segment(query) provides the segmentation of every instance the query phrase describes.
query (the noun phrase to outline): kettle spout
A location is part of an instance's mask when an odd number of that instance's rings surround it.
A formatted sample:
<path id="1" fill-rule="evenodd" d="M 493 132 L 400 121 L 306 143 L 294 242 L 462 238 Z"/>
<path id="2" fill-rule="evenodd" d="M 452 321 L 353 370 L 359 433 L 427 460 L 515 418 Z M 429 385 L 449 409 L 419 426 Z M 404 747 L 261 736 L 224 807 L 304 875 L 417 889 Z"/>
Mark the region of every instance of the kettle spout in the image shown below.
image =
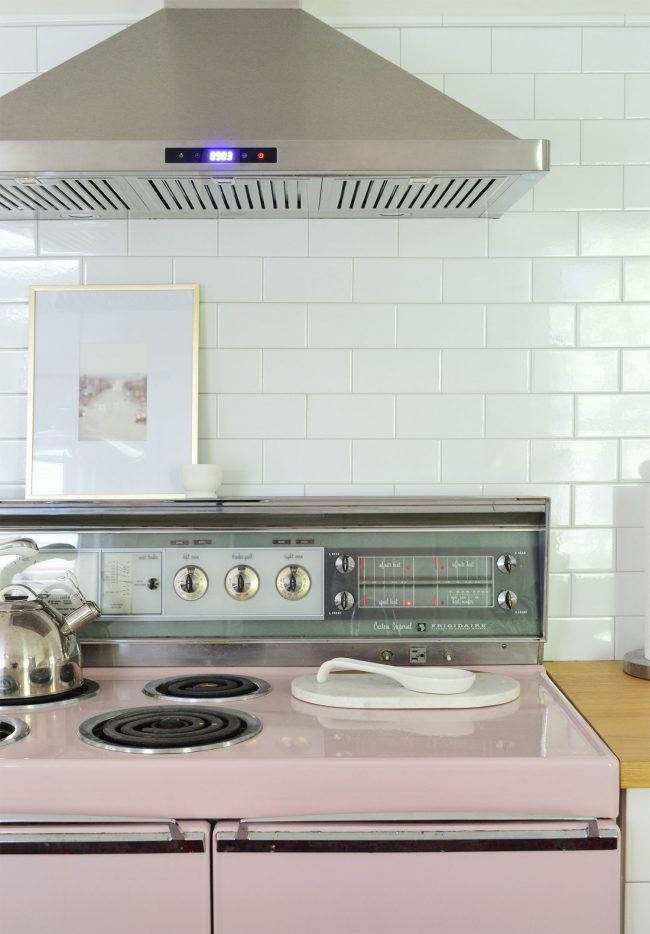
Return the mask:
<path id="1" fill-rule="evenodd" d="M 64 617 L 62 626 L 61 628 L 71 633 L 75 633 L 82 629 L 84 626 L 97 619 L 101 616 L 101 612 L 97 604 L 92 601 L 85 601 L 82 605 L 76 608 Z"/>

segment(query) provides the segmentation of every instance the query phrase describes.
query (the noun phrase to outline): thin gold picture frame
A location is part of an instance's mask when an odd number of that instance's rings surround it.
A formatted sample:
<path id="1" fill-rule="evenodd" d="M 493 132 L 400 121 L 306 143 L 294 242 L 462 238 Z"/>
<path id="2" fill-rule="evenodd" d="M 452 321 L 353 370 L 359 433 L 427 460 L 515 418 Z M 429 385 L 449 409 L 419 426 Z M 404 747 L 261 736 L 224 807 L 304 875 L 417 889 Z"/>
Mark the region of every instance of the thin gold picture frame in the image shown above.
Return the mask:
<path id="1" fill-rule="evenodd" d="M 52 286 L 42 285 L 30 287 L 28 334 L 28 387 L 27 420 L 26 481 L 25 495 L 27 499 L 40 500 L 127 500 L 154 499 L 178 499 L 184 496 L 180 481 L 178 490 L 168 490 L 127 493 L 106 491 L 80 492 L 35 492 L 33 478 L 34 471 L 36 386 L 37 377 L 35 360 L 37 334 L 38 296 L 43 293 L 76 292 L 139 292 L 182 291 L 191 292 L 191 421 L 191 456 L 180 463 L 196 463 L 198 459 L 199 322 L 200 302 L 200 286 L 196 284 L 143 284 L 99 285 L 72 285 Z"/>

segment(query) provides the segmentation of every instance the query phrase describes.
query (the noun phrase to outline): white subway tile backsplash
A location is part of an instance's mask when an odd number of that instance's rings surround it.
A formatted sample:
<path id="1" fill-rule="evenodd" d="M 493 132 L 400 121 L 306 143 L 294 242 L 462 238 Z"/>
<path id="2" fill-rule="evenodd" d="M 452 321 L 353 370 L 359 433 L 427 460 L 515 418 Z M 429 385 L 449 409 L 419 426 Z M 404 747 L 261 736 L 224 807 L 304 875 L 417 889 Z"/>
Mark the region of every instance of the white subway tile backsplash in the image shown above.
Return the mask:
<path id="1" fill-rule="evenodd" d="M 309 222 L 309 255 L 314 256 L 333 257 L 398 256 L 398 221 L 394 218 L 374 218 L 372 219 L 314 219 Z"/>
<path id="2" fill-rule="evenodd" d="M 394 304 L 310 304 L 308 310 L 308 342 L 310 347 L 337 347 L 358 348 L 391 347 L 395 346 L 396 309 Z"/>
<path id="3" fill-rule="evenodd" d="M 114 256 L 124 256 L 127 252 L 127 222 L 123 220 L 110 220 L 106 219 L 96 220 L 85 219 L 81 220 L 66 220 L 40 221 L 38 227 L 38 251 L 40 256 L 96 256 L 101 255 Z"/>
<path id="4" fill-rule="evenodd" d="M 511 132 L 520 138 L 536 138 L 549 139 L 551 144 L 550 159 L 552 165 L 578 165 L 580 161 L 580 151 L 581 137 L 579 120 L 539 120 L 501 120 L 497 121 L 503 128 Z"/>
<path id="5" fill-rule="evenodd" d="M 348 394 L 344 395 L 309 395 L 307 402 L 307 437 L 312 438 L 327 438 L 331 439 L 344 438 L 356 439 L 363 438 L 393 438 L 395 433 L 395 401 L 392 395 L 380 395 Z"/>
<path id="6" fill-rule="evenodd" d="M 452 73 L 489 72 L 491 67 L 491 41 L 490 30 L 486 28 L 403 28 L 401 34 L 401 66 L 411 72 L 424 73 L 439 72 Z"/>
<path id="7" fill-rule="evenodd" d="M 172 220 L 143 220 L 133 219 L 128 222 L 128 254 L 134 256 L 215 256 L 218 252 L 218 236 L 219 226 L 217 220 L 207 219 L 191 219 L 179 218 Z"/>
<path id="8" fill-rule="evenodd" d="M 400 350 L 357 350 L 353 352 L 353 392 L 358 393 L 427 393 L 438 392 L 440 388 L 440 353 L 434 350 Z"/>
<path id="9" fill-rule="evenodd" d="M 300 258 L 272 258 L 264 260 L 264 300 L 268 302 L 341 302 L 350 301 L 352 297 L 352 259 Z"/>
<path id="10" fill-rule="evenodd" d="M 556 483 L 552 484 L 539 483 L 509 484 L 484 484 L 483 491 L 485 496 L 549 497 L 551 501 L 550 511 L 551 517 L 551 523 L 553 527 L 571 526 L 571 486 L 567 484 Z"/>
<path id="11" fill-rule="evenodd" d="M 80 268 L 78 260 L 67 260 L 39 259 L 27 260 L 8 259 L 0 261 L 0 302 L 23 302 L 29 299 L 29 287 L 33 285 L 55 285 L 78 284 L 80 280 Z"/>
<path id="12" fill-rule="evenodd" d="M 24 441 L 10 440 L 2 440 L 0 443 L 0 484 L 20 484 L 24 483 L 25 475 L 25 466 L 26 446 Z"/>
<path id="13" fill-rule="evenodd" d="M 533 74 L 515 75 L 486 74 L 484 75 L 448 75 L 445 79 L 445 93 L 473 110 L 490 119 L 529 119 L 535 116 L 535 80 Z M 620 112 L 605 114 L 609 116 L 622 116 L 622 107 Z"/>
<path id="14" fill-rule="evenodd" d="M 220 438 L 304 438 L 306 434 L 306 397 L 296 394 L 242 394 L 234 395 L 223 393 L 218 398 L 218 432 Z"/>
<path id="15" fill-rule="evenodd" d="M 536 211 L 621 210 L 623 202 L 623 169 L 619 166 L 580 165 L 582 166 L 555 166 L 547 176 L 537 183 L 533 191 L 533 198 Z"/>
<path id="16" fill-rule="evenodd" d="M 505 304 L 503 305 L 489 305 L 487 309 L 487 346 L 496 348 L 521 347 L 564 347 L 573 346 L 575 342 L 575 305 L 565 305 Z"/>
<path id="17" fill-rule="evenodd" d="M 608 118 L 623 118 L 625 94 L 623 75 L 537 75 L 535 82 L 535 116 L 541 118 L 587 119 Z"/>
<path id="18" fill-rule="evenodd" d="M 615 391 L 618 386 L 618 353 L 613 350 L 539 350 L 532 353 L 532 392 L 584 392 Z"/>
<path id="19" fill-rule="evenodd" d="M 650 301 L 650 259 L 645 258 L 643 259 L 633 259 L 624 261 L 624 301 Z"/>
<path id="20" fill-rule="evenodd" d="M 540 258 L 533 260 L 533 300 L 544 302 L 611 301 L 620 299 L 621 283 L 621 260 L 611 258 L 593 259 L 582 258 L 574 259 L 562 259 Z"/>
<path id="21" fill-rule="evenodd" d="M 530 260 L 524 259 L 445 259 L 444 267 L 443 299 L 447 302 L 514 302 L 529 301 L 531 296 L 531 267 Z"/>
<path id="22" fill-rule="evenodd" d="M 565 618 L 549 619 L 547 641 L 544 647 L 544 660 L 568 661 L 580 659 L 589 660 L 611 660 L 614 656 L 614 618 L 574 618 Z"/>
<path id="23" fill-rule="evenodd" d="M 589 305 L 581 306 L 579 310 L 579 337 L 581 346 L 604 347 L 637 346 L 641 347 L 650 344 L 650 305 Z"/>
<path id="24" fill-rule="evenodd" d="M 219 227 L 219 255 L 224 256 L 290 256 L 295 257 L 306 256 L 308 251 L 308 223 L 304 220 L 276 219 L 261 219 L 231 218 L 223 221 Z"/>
<path id="25" fill-rule="evenodd" d="M 300 350 L 289 350 L 264 350 L 263 367 L 264 365 L 263 382 L 264 392 L 275 393 L 345 393 L 350 391 L 351 367 L 351 355 L 349 351 L 320 349 Z"/>
<path id="26" fill-rule="evenodd" d="M 501 73 L 538 72 L 579 72 L 581 68 L 581 31 L 577 28 L 495 28 L 492 32 L 492 71 Z"/>
<path id="27" fill-rule="evenodd" d="M 200 308 L 199 331 L 199 342 L 201 347 L 206 348 L 217 347 L 217 307 L 216 303 L 201 303 Z"/>
<path id="28" fill-rule="evenodd" d="M 415 259 L 411 258 L 387 259 L 354 259 L 354 300 L 360 302 L 438 302 L 441 298 L 442 262 L 436 259 Z"/>
<path id="29" fill-rule="evenodd" d="M 621 450 L 621 479 L 634 481 L 638 482 L 641 475 L 639 470 L 645 462 L 650 461 L 650 439 L 646 438 L 640 439 L 623 439 L 619 442 Z"/>
<path id="30" fill-rule="evenodd" d="M 198 410 L 199 418 L 198 437 L 203 440 L 206 439 L 213 439 L 217 437 L 217 396 L 214 394 L 209 394 L 201 393 L 198 399 Z"/>
<path id="31" fill-rule="evenodd" d="M 577 573 L 573 575 L 572 590 L 572 615 L 577 616 L 601 616 L 614 615 L 631 616 L 643 613 L 644 599 L 644 574 L 635 572 L 620 572 L 616 573 L 590 574 Z"/>
<path id="32" fill-rule="evenodd" d="M 617 479 L 617 442 L 613 440 L 552 440 L 532 439 L 531 443 L 531 481 L 536 482 L 560 482 L 609 481 Z"/>
<path id="33" fill-rule="evenodd" d="M 583 120 L 582 125 L 582 163 L 621 165 L 639 163 L 650 163 L 650 120 Z"/>
<path id="34" fill-rule="evenodd" d="M 629 74 L 625 76 L 625 116 L 628 118 L 650 118 L 650 74 Z"/>
<path id="35" fill-rule="evenodd" d="M 550 534 L 549 551 L 549 571 L 593 571 L 608 570 L 614 568 L 614 546 L 615 540 L 613 530 L 609 529 L 587 528 L 589 529 L 552 529 Z"/>
<path id="36" fill-rule="evenodd" d="M 396 420 L 396 434 L 398 438 L 430 438 L 441 439 L 474 437 L 480 439 L 483 435 L 483 398 L 479 395 L 442 395 L 409 395 L 397 397 Z"/>
<path id="37" fill-rule="evenodd" d="M 218 307 L 218 346 L 223 347 L 245 347 L 275 348 L 304 347 L 306 343 L 306 305 L 291 303 L 220 303 Z"/>
<path id="38" fill-rule="evenodd" d="M 482 496 L 483 488 L 481 484 L 455 484 L 433 483 L 421 483 L 407 484 L 396 484 L 394 490 L 396 496 L 424 496 L 447 497 L 478 497 Z"/>
<path id="39" fill-rule="evenodd" d="M 443 440 L 442 445 L 442 466 L 441 479 L 445 482 L 483 482 L 487 483 L 506 482 L 518 483 L 528 480 L 528 442 L 521 440 Z"/>
<path id="40" fill-rule="evenodd" d="M 0 223 L 0 257 L 19 257 L 36 255 L 36 247 L 37 227 L 35 221 L 9 221 Z"/>
<path id="41" fill-rule="evenodd" d="M 616 529 L 616 570 L 621 571 L 645 571 L 645 544 L 646 532 L 645 528 L 628 527 Z"/>
<path id="42" fill-rule="evenodd" d="M 641 27 L 613 28 L 584 28 L 583 33 L 583 46 L 582 69 L 587 72 L 595 71 L 604 72 L 650 71 L 650 28 Z"/>
<path id="43" fill-rule="evenodd" d="M 97 284 L 171 284 L 173 280 L 173 267 L 171 258 L 152 258 L 108 257 L 98 256 L 84 259 L 84 284 L 88 285 Z M 189 284 L 194 280 L 176 279 L 178 283 Z"/>
<path id="44" fill-rule="evenodd" d="M 622 370 L 621 389 L 625 392 L 650 392 L 650 350 L 624 350 L 621 355 L 621 364 Z"/>
<path id="45" fill-rule="evenodd" d="M 24 350 L 0 350 L 0 393 L 18 393 L 27 392 L 27 355 Z"/>
<path id="46" fill-rule="evenodd" d="M 551 213 L 537 212 L 533 213 L 511 213 L 490 222 L 489 237 L 489 252 L 491 256 L 516 257 L 539 256 L 575 256 L 578 251 L 578 215 L 574 213 L 555 212 Z"/>
<path id="47" fill-rule="evenodd" d="M 614 526 L 618 527 L 637 526 L 641 521 L 643 500 L 641 486 L 630 484 L 611 485 L 607 484 L 580 484 L 575 487 L 574 526 Z"/>
<path id="48" fill-rule="evenodd" d="M 583 213 L 580 218 L 580 251 L 582 255 L 597 256 L 611 256 L 642 255 L 650 253 L 650 212 L 635 212 Z"/>
<path id="49" fill-rule="evenodd" d="M 444 393 L 500 393 L 527 392 L 529 381 L 529 354 L 524 351 L 496 350 L 444 350 L 442 356 L 443 364 L 442 387 Z"/>
<path id="50" fill-rule="evenodd" d="M 244 440 L 211 439 L 199 441 L 199 463 L 219 463 L 223 469 L 223 486 L 219 491 L 229 495 L 246 490 L 248 496 L 256 496 L 254 485 L 262 483 L 263 463 L 263 442 L 259 440 Z"/>
<path id="51" fill-rule="evenodd" d="M 214 258 L 181 257 L 174 260 L 174 282 L 181 284 L 200 283 L 202 301 L 215 302 L 256 302 L 262 300 L 262 260 L 258 258 L 238 258 L 232 257 Z"/>
<path id="52" fill-rule="evenodd" d="M 264 479 L 266 483 L 349 483 L 351 479 L 351 442 L 341 440 L 336 444 L 322 440 L 266 440 L 264 444 Z"/>
<path id="53" fill-rule="evenodd" d="M 637 649 L 645 645 L 645 619 L 642 617 L 634 617 L 616 616 L 615 621 L 615 659 L 622 659 L 629 652 Z"/>
<path id="54" fill-rule="evenodd" d="M 304 485 L 304 495 L 309 496 L 326 497 L 330 496 L 337 497 L 346 497 L 363 496 L 380 497 L 393 496 L 395 492 L 393 483 L 379 484 L 364 484 L 352 483 L 342 484 L 318 483 L 314 484 L 308 483 Z"/>
<path id="55" fill-rule="evenodd" d="M 202 349 L 199 355 L 199 391 L 206 393 L 245 393 L 250 392 L 255 393 L 261 391 L 261 350 Z"/>
<path id="56" fill-rule="evenodd" d="M 63 26 L 38 26 L 37 31 L 38 65 L 38 71 L 43 72 L 84 51 L 111 36 L 121 31 L 125 25 L 100 24 L 96 25 L 81 25 L 67 24 Z M 2 69 L 4 70 L 4 62 L 0 59 Z"/>
<path id="57" fill-rule="evenodd" d="M 624 167 L 624 206 L 625 210 L 629 210 L 650 209 L 650 166 L 643 166 L 631 165 Z"/>
<path id="58" fill-rule="evenodd" d="M 571 613 L 571 574 L 564 574 L 555 573 L 549 574 L 548 585 L 548 615 L 551 617 L 569 617 Z"/>
<path id="59" fill-rule="evenodd" d="M 344 35 L 397 65 L 400 65 L 400 30 L 396 28 L 361 28 L 341 29 L 340 32 Z"/>
<path id="60" fill-rule="evenodd" d="M 400 304 L 397 313 L 397 346 L 402 347 L 428 347 L 432 348 L 459 347 L 467 348 L 484 346 L 485 312 L 483 305 L 461 304 Z"/>
<path id="61" fill-rule="evenodd" d="M 0 304 L 0 348 L 4 349 L 28 347 L 28 304 Z"/>
<path id="62" fill-rule="evenodd" d="M 419 219 L 404 219 L 399 221 L 399 252 L 401 256 L 411 257 L 487 256 L 487 221 L 482 219 L 465 219 L 449 218 Z"/>
<path id="63" fill-rule="evenodd" d="M 9 73 L 16 72 L 33 73 L 37 71 L 36 54 L 36 28 L 27 26 L 13 27 L 4 25 L 0 30 L 0 71 Z"/>
<path id="64" fill-rule="evenodd" d="M 29 73 L 24 72 L 12 74 L 10 73 L 0 74 L 0 96 L 6 94 L 36 77 L 38 73 Z"/>
<path id="65" fill-rule="evenodd" d="M 444 84 L 445 76 L 441 74 L 415 74 L 416 77 L 438 90 L 444 91 Z"/>
<path id="66" fill-rule="evenodd" d="M 576 415 L 576 436 L 597 436 L 610 437 L 641 436 L 650 434 L 650 407 L 648 403 L 647 395 L 587 395 L 578 397 Z"/>
<path id="67" fill-rule="evenodd" d="M 490 395 L 486 397 L 486 436 L 494 438 L 538 438 L 571 437 L 573 433 L 573 397 L 569 395 L 521 395 Z"/>
<path id="68" fill-rule="evenodd" d="M 0 395 L 0 424 L 2 432 L 3 439 L 23 439 L 26 435 L 27 401 L 25 395 Z M 3 354 L 0 354 L 0 359 L 2 359 Z"/>
<path id="69" fill-rule="evenodd" d="M 355 483 L 392 483 L 398 474 L 403 483 L 433 483 L 439 481 L 440 442 L 432 440 L 362 440 L 353 442 L 353 457 L 352 478 Z"/>

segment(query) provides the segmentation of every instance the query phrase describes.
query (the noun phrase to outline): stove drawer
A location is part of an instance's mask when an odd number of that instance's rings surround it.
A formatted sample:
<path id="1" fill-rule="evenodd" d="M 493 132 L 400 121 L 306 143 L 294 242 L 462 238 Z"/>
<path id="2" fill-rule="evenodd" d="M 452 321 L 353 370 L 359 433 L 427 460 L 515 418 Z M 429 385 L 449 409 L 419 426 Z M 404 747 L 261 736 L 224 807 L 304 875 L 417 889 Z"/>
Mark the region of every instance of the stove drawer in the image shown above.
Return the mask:
<path id="1" fill-rule="evenodd" d="M 399 930 L 414 934 L 580 934 L 617 934 L 620 930 L 620 845 L 618 828 L 612 821 L 528 823 L 398 824 L 217 823 L 214 839 L 214 921 L 217 934 L 321 934 L 394 934 Z"/>
<path id="2" fill-rule="evenodd" d="M 5 895 L 1 910 L 0 929 L 8 934 L 87 934 L 91 931 L 95 934 L 177 934 L 182 931 L 205 934 L 211 932 L 209 824 L 202 822 L 124 821 L 95 823 L 65 818 L 41 818 L 22 815 L 10 819 L 3 815 L 0 819 L 0 874 Z"/>

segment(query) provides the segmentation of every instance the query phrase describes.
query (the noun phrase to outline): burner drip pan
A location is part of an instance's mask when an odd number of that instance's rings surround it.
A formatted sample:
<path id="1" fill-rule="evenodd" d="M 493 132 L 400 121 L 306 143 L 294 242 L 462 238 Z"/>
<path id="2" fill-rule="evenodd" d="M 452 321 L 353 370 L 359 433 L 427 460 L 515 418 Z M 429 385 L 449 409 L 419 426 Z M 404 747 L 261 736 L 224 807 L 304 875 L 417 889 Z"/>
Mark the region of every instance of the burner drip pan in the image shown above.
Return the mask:
<path id="1" fill-rule="evenodd" d="M 0 750 L 5 747 L 24 738 L 30 732 L 29 727 L 24 721 L 3 716 L 0 720 Z"/>
<path id="2" fill-rule="evenodd" d="M 227 702 L 234 699 L 238 701 L 260 697 L 270 692 L 271 688 L 268 682 L 260 679 L 221 673 L 215 674 L 202 674 L 161 679 L 148 682 L 142 691 L 149 696 L 172 699 L 176 701 L 196 703 L 211 701 Z"/>
<path id="3" fill-rule="evenodd" d="M 258 718 L 234 709 L 198 707 L 193 708 L 148 706 L 114 711 L 99 715 L 83 722 L 78 730 L 83 742 L 108 750 L 135 753 L 157 754 L 164 753 L 186 753 L 225 747 L 250 739 L 261 731 L 262 726 Z"/>
<path id="4" fill-rule="evenodd" d="M 89 679 L 85 679 L 82 685 L 67 692 L 28 698 L 10 698 L 0 696 L 0 710 L 13 708 L 30 709 L 36 708 L 45 709 L 61 706 L 92 698 L 100 692 L 100 687 L 98 683 Z"/>

